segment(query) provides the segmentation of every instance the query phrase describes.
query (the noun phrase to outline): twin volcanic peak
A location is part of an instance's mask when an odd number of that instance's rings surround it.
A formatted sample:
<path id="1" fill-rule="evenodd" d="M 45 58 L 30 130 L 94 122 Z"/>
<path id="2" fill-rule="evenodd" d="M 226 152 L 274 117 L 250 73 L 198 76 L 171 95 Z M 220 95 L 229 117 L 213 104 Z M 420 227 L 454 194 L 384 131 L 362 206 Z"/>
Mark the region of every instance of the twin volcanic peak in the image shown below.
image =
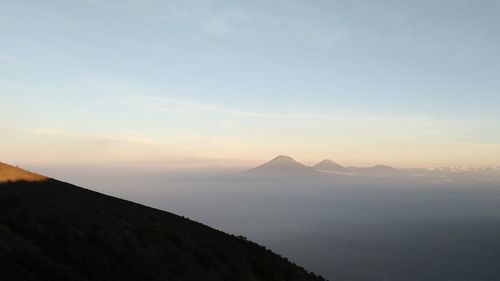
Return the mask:
<path id="1" fill-rule="evenodd" d="M 249 173 L 284 175 L 290 175 L 295 174 L 299 175 L 310 174 L 333 173 L 367 173 L 372 174 L 394 172 L 399 171 L 389 166 L 379 165 L 368 167 L 345 167 L 329 159 L 326 159 L 313 166 L 307 166 L 293 159 L 291 156 L 281 155 L 270 161 L 248 171 Z"/>
<path id="2" fill-rule="evenodd" d="M 314 166 L 314 167 L 316 170 L 335 171 L 342 171 L 346 170 L 346 168 L 336 163 L 329 159 L 325 159 Z"/>
<path id="3" fill-rule="evenodd" d="M 304 165 L 296 161 L 289 156 L 281 155 L 270 161 L 250 170 L 250 172 L 270 174 L 308 174 L 316 172 L 314 168 Z"/>

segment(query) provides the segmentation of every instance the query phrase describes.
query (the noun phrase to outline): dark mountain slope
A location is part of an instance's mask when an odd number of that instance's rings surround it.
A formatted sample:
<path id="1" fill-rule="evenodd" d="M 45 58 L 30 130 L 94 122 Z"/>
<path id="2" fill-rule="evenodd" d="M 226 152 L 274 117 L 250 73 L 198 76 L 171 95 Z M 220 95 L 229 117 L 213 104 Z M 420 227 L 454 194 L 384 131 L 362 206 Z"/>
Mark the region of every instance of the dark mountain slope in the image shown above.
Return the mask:
<path id="1" fill-rule="evenodd" d="M 261 246 L 242 238 L 232 236 L 173 214 L 101 194 L 52 179 L 41 181 L 24 181 L 0 183 L 0 280 L 52 280 L 240 280 L 322 280 Z"/>

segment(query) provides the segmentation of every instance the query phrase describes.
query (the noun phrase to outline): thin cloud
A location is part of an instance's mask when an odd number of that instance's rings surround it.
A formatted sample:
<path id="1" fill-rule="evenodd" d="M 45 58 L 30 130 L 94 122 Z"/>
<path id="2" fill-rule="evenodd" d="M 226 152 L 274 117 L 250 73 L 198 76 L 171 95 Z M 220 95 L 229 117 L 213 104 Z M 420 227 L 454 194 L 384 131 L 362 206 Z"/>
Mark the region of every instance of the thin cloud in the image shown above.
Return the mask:
<path id="1" fill-rule="evenodd" d="M 422 126 L 427 126 L 430 124 L 436 124 L 442 126 L 457 126 L 472 125 L 472 123 L 467 123 L 464 121 L 453 121 L 439 120 L 428 115 L 402 116 L 374 114 L 357 110 L 346 110 L 326 112 L 293 112 L 289 111 L 283 112 L 272 112 L 247 110 L 216 104 L 202 102 L 174 97 L 145 95 L 127 95 L 117 98 L 119 102 L 149 110 L 174 113 L 208 113 L 237 116 L 242 117 L 251 117 L 267 119 L 296 120 L 304 120 L 320 122 L 344 122 L 351 125 L 358 123 L 385 124 L 396 124 L 404 123 L 409 125 Z"/>
<path id="2" fill-rule="evenodd" d="M 224 8 L 220 8 L 211 1 L 196 0 L 182 1 L 166 1 L 150 0 L 146 1 L 126 0 L 80 0 L 84 3 L 107 11 L 113 13 L 127 13 L 127 15 L 135 17 L 135 19 L 146 22 L 175 24 L 181 26 L 190 26 L 194 28 L 196 32 L 205 36 L 216 38 L 222 38 L 235 33 L 239 28 L 240 24 L 247 22 L 248 17 L 245 11 L 234 4 L 231 8 L 224 4 Z"/>
<path id="3" fill-rule="evenodd" d="M 17 57 L 11 55 L 1 54 L 0 55 L 0 64 L 4 64 L 19 65 L 23 65 L 27 63 Z"/>
<path id="4" fill-rule="evenodd" d="M 131 96 L 130 95 L 123 98 L 119 98 L 120 102 L 124 102 L 133 106 L 139 106 L 145 108 L 163 112 L 180 113 L 200 112 L 231 115 L 246 117 L 253 117 L 279 119 L 295 119 L 299 117 L 298 115 L 290 114 L 278 114 L 237 109 L 224 106 L 177 98 L 170 97 L 148 96 L 139 96 L 135 95 Z"/>
<path id="5" fill-rule="evenodd" d="M 51 128 L 38 128 L 31 130 L 31 133 L 44 136 L 61 138 L 68 139 L 75 139 L 84 141 L 101 142 L 133 143 L 148 144 L 154 144 L 157 142 L 154 139 L 142 136 L 139 132 L 133 131 L 123 131 L 111 133 L 102 134 L 96 133 L 90 133 L 86 134 L 82 133 L 76 133 L 64 130 L 55 129 Z"/>
<path id="6" fill-rule="evenodd" d="M 472 120 L 436 118 L 429 115 L 393 115 L 372 113 L 355 110 L 303 112 L 281 111 L 270 112 L 254 110 L 249 110 L 218 104 L 214 104 L 174 97 L 129 95 L 120 97 L 120 102 L 133 107 L 138 107 L 147 111 L 165 112 L 171 114 L 178 114 L 180 118 L 190 115 L 195 116 L 218 117 L 222 120 L 232 120 L 233 123 L 241 120 L 248 125 L 247 121 L 264 122 L 270 126 L 275 126 L 282 130 L 286 127 L 301 128 L 313 134 L 323 131 L 335 136 L 350 135 L 368 136 L 372 139 L 376 138 L 388 140 L 416 141 L 425 142 L 429 140 L 440 140 L 446 142 L 457 141 L 471 144 L 485 142 L 481 138 L 482 133 L 494 131 L 499 125 L 487 120 Z M 498 139 L 488 140 L 488 143 L 499 143 Z"/>

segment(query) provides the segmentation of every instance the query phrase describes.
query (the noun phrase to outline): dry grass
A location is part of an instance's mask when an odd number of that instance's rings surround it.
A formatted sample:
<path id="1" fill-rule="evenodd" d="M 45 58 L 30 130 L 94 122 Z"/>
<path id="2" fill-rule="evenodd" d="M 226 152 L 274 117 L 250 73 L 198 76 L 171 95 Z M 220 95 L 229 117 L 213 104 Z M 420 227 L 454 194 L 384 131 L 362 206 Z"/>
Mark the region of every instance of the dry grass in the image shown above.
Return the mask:
<path id="1" fill-rule="evenodd" d="M 0 183 L 5 182 L 28 181 L 42 181 L 47 179 L 47 177 L 34 173 L 0 162 Z"/>

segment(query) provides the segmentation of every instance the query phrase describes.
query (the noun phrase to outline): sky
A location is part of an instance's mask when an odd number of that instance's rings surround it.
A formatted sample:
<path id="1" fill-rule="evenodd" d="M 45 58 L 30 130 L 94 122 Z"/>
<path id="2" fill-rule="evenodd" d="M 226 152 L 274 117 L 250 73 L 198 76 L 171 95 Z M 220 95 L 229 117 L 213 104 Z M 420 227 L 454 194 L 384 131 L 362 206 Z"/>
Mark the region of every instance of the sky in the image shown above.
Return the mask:
<path id="1" fill-rule="evenodd" d="M 0 0 L 0 161 L 11 163 L 150 165 L 174 167 L 253 166 L 283 153 L 309 165 L 326 158 L 348 165 L 387 164 L 400 167 L 448 166 L 500 166 L 500 55 L 500 2 L 495 0 L 349 1 L 276 0 L 256 1 L 182 0 L 88 0 L 56 1 Z"/>

